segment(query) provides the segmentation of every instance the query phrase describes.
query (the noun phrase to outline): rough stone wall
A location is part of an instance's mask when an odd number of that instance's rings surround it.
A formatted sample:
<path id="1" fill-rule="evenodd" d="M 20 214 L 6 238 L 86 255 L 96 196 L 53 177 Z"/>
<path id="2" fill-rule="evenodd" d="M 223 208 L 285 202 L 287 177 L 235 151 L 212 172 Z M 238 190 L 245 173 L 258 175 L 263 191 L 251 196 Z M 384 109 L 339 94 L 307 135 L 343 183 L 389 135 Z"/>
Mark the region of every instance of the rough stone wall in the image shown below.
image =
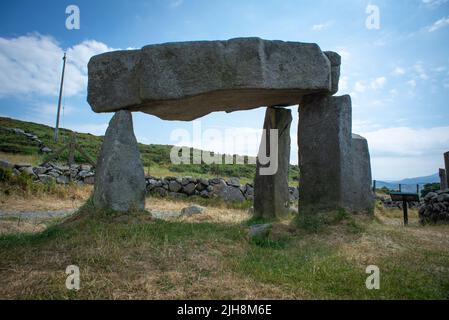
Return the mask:
<path id="1" fill-rule="evenodd" d="M 440 222 L 449 223 L 449 190 L 445 190 L 441 191 L 428 193 L 423 199 L 422 204 L 419 210 L 420 221 L 422 224 L 431 223 L 435 223 Z"/>
<path id="2" fill-rule="evenodd" d="M 199 196 L 205 198 L 213 198 L 217 197 L 222 199 L 227 202 L 240 202 L 246 200 L 254 200 L 254 183 L 250 182 L 245 184 L 241 184 L 239 179 L 234 177 L 227 180 L 220 178 L 207 179 L 188 177 L 166 177 L 162 178 L 152 177 L 146 177 L 146 190 L 150 195 L 154 195 L 162 197 L 166 197 L 185 198 L 193 196 Z M 288 198 L 290 202 L 296 202 L 299 197 L 298 188 L 288 187 Z"/>

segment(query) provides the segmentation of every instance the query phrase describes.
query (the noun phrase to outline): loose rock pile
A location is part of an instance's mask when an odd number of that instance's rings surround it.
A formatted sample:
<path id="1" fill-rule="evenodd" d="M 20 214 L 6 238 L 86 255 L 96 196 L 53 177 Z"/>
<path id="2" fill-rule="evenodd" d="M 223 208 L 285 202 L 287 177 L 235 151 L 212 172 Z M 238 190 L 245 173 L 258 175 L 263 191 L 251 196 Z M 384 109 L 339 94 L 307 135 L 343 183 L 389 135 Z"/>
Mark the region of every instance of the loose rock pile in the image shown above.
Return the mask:
<path id="1" fill-rule="evenodd" d="M 449 222 L 449 188 L 443 191 L 431 192 L 424 197 L 423 202 L 419 210 L 420 223 L 424 224 L 428 223 L 445 222 Z"/>
<path id="2" fill-rule="evenodd" d="M 403 202 L 401 201 L 392 201 L 390 196 L 388 195 L 385 195 L 381 196 L 376 196 L 376 200 L 380 200 L 385 208 L 390 209 L 403 209 Z M 413 208 L 416 209 L 420 207 L 420 202 L 409 202 L 408 205 L 409 208 Z"/>
<path id="3" fill-rule="evenodd" d="M 254 187 L 253 183 L 241 184 L 238 178 L 231 178 L 226 181 L 222 178 L 206 179 L 197 179 L 190 177 L 166 177 L 164 178 L 146 177 L 147 191 L 151 194 L 163 197 L 169 196 L 177 198 L 183 198 L 191 196 L 200 196 L 204 198 L 209 198 L 218 197 L 227 202 L 241 202 L 245 200 L 253 200 L 254 196 Z M 296 201 L 299 197 L 299 193 L 297 188 L 289 187 L 290 201 Z"/>
<path id="4" fill-rule="evenodd" d="M 91 165 L 71 165 L 70 167 L 65 165 L 58 165 L 49 163 L 44 166 L 33 167 L 29 164 L 21 163 L 13 164 L 5 160 L 0 160 L 0 167 L 10 169 L 15 177 L 16 176 L 22 174 L 30 176 L 35 182 L 46 183 L 68 184 L 71 181 L 81 184 L 94 184 L 94 180 L 95 172 Z"/>
<path id="5" fill-rule="evenodd" d="M 45 153 L 51 153 L 52 149 L 44 145 L 42 141 L 38 138 L 38 136 L 32 133 L 26 132 L 24 130 L 17 128 L 0 127 L 2 128 L 0 129 L 7 131 L 12 132 L 18 135 L 21 135 L 38 144 L 40 152 Z"/>

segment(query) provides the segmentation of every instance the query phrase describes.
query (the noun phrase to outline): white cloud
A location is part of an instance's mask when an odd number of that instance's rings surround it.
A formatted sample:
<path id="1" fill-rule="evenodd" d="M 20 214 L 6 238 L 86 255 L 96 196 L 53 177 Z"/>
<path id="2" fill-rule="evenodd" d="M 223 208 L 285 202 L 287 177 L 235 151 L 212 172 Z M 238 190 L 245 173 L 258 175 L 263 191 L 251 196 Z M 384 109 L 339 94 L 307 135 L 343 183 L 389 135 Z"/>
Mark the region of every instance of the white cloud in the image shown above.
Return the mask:
<path id="1" fill-rule="evenodd" d="M 374 90 L 382 89 L 385 85 L 387 81 L 388 80 L 384 77 L 379 77 L 375 79 L 371 82 L 371 88 Z"/>
<path id="2" fill-rule="evenodd" d="M 361 93 L 366 91 L 366 86 L 362 83 L 364 82 L 358 81 L 357 81 L 354 86 L 354 91 L 357 92 Z"/>
<path id="3" fill-rule="evenodd" d="M 435 8 L 447 2 L 449 0 L 422 0 L 422 4 L 423 3 L 427 6 L 431 8 Z"/>
<path id="4" fill-rule="evenodd" d="M 37 94 L 47 96 L 57 96 L 59 92 L 59 87 L 61 74 L 63 50 L 55 39 L 49 36 L 44 36 L 36 33 L 9 39 L 0 37 L 0 79 L 0 97 L 5 96 L 10 96 L 21 97 L 25 95 Z M 87 63 L 91 56 L 108 51 L 115 50 L 102 43 L 92 40 L 87 40 L 67 49 L 67 61 L 64 85 L 64 96 L 72 96 L 82 92 L 87 88 Z"/>
<path id="5" fill-rule="evenodd" d="M 73 130 L 77 132 L 84 133 L 88 133 L 96 135 L 104 135 L 107 129 L 108 125 L 108 123 L 72 123 L 66 125 L 65 128 Z"/>
<path id="6" fill-rule="evenodd" d="M 429 78 L 427 74 L 425 69 L 424 68 L 421 63 L 416 63 L 414 66 L 414 70 L 415 70 L 419 78 L 421 78 L 423 80 L 428 80 Z"/>
<path id="7" fill-rule="evenodd" d="M 449 26 L 449 15 L 448 17 L 444 17 L 436 21 L 431 25 L 426 28 L 428 32 L 433 32 L 438 30 L 444 27 Z"/>
<path id="8" fill-rule="evenodd" d="M 172 0 L 170 3 L 170 7 L 172 8 L 176 8 L 182 5 L 184 1 L 182 0 Z"/>
<path id="9" fill-rule="evenodd" d="M 333 21 L 328 21 L 323 23 L 313 25 L 312 28 L 313 31 L 322 31 L 328 29 L 331 25 L 332 27 Z"/>
<path id="10" fill-rule="evenodd" d="M 396 67 L 392 72 L 393 75 L 398 76 L 404 75 L 406 73 L 405 69 L 404 69 L 400 67 Z"/>
<path id="11" fill-rule="evenodd" d="M 369 141 L 371 151 L 373 155 L 382 156 L 401 156 L 399 157 L 408 156 L 442 155 L 446 150 L 449 144 L 449 126 L 444 127 L 439 127 L 419 129 L 404 127 L 386 128 L 368 132 L 361 132 Z"/>
<path id="12" fill-rule="evenodd" d="M 415 80 L 412 79 L 412 80 L 407 81 L 407 85 L 408 85 L 414 88 L 415 86 L 416 88 L 416 84 L 417 85 Z"/>

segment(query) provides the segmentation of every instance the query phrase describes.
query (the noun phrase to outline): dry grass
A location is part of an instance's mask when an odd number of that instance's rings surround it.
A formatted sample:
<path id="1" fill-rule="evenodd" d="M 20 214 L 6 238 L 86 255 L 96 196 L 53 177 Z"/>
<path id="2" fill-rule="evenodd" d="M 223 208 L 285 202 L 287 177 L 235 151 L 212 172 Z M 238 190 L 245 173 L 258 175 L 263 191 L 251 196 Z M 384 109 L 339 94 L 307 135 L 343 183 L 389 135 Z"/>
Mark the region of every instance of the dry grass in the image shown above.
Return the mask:
<path id="1" fill-rule="evenodd" d="M 21 154 L 9 153 L 1 152 L 0 150 L 0 159 L 9 161 L 10 162 L 15 164 L 20 163 L 25 163 L 30 164 L 35 166 L 39 164 L 41 160 L 41 158 L 37 155 L 29 155 Z"/>
<path id="2" fill-rule="evenodd" d="M 232 209 L 221 206 L 219 207 L 207 207 L 202 215 L 196 215 L 181 217 L 176 219 L 177 221 L 192 222 L 200 222 L 223 223 L 240 224 L 251 217 L 246 210 Z M 167 212 L 180 212 L 183 208 L 194 205 L 198 205 L 194 201 L 184 200 L 178 200 L 174 201 L 158 198 L 147 198 L 146 204 L 146 208 L 148 211 Z"/>
<path id="3" fill-rule="evenodd" d="M 35 194 L 26 192 L 10 192 L 10 195 L 6 196 L 4 190 L 6 190 L 0 186 L 0 211 L 5 212 L 21 212 L 44 211 L 71 210 L 78 209 L 89 197 L 92 191 L 92 186 L 78 186 L 74 185 L 70 186 L 57 186 L 56 192 L 51 194 L 40 192 Z"/>
<path id="4" fill-rule="evenodd" d="M 208 207 L 203 215 L 174 219 L 170 221 L 155 221 L 146 213 L 134 213 L 128 221 L 95 212 L 88 206 L 82 209 L 80 217 L 33 235 L 0 237 L 0 298 L 64 299 L 69 298 L 104 299 L 256 299 L 377 298 L 388 299 L 447 298 L 449 291 L 449 226 L 412 226 L 405 228 L 399 225 L 400 218 L 378 209 L 374 218 L 363 216 L 343 216 L 335 223 L 327 226 L 318 232 L 312 232 L 298 227 L 292 218 L 276 222 L 267 241 L 258 244 L 248 241 L 246 224 L 249 218 L 246 210 Z M 187 201 L 160 199 L 151 199 L 147 204 L 147 209 L 153 211 L 178 211 L 194 202 Z M 79 265 L 81 272 L 81 290 L 76 293 L 65 288 L 65 267 L 71 264 Z M 370 291 L 365 288 L 365 267 L 371 263 L 381 268 L 381 291 Z M 399 222 L 386 224 L 385 219 Z M 8 221 L 10 227 L 16 221 Z"/>

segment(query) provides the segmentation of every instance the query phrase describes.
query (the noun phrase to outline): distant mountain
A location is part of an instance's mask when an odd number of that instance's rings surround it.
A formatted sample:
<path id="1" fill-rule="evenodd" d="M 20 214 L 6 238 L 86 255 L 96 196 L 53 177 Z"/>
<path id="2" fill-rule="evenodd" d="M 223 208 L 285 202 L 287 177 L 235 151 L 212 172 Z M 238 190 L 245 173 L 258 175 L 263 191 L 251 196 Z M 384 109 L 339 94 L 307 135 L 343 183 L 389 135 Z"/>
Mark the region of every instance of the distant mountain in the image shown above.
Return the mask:
<path id="1" fill-rule="evenodd" d="M 376 181 L 376 188 L 380 188 L 385 187 L 392 190 L 397 190 L 400 183 L 402 186 L 402 191 L 416 192 L 416 185 L 419 184 L 422 188 L 422 185 L 429 183 L 439 183 L 440 181 L 438 173 L 432 175 L 412 178 L 408 178 L 396 181 Z"/>

